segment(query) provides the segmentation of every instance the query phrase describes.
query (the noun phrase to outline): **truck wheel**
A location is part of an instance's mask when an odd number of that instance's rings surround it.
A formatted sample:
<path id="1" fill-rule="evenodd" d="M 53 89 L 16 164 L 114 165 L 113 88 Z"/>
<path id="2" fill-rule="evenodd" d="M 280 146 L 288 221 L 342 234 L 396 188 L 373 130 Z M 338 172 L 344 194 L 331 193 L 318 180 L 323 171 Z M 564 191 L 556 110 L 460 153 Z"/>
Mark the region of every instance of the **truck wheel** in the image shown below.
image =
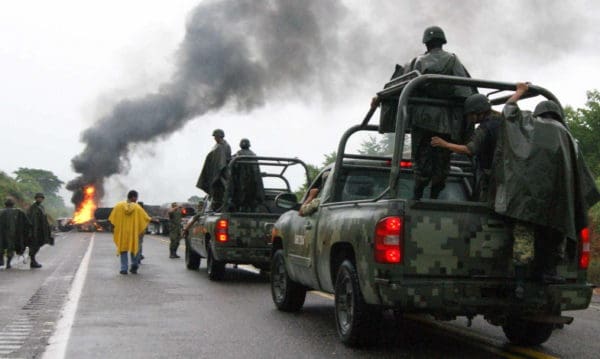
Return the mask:
<path id="1" fill-rule="evenodd" d="M 213 281 L 218 281 L 224 279 L 225 269 L 225 263 L 215 260 L 210 247 L 209 247 L 207 251 L 207 271 L 209 279 Z"/>
<path id="2" fill-rule="evenodd" d="M 335 286 L 335 315 L 337 331 L 340 338 L 343 343 L 348 346 L 355 346 L 368 345 L 373 343 L 379 331 L 381 320 L 381 312 L 365 303 L 360 289 L 357 272 L 353 263 L 349 260 L 345 260 L 340 266 L 337 274 Z"/>
<path id="3" fill-rule="evenodd" d="M 554 324 L 541 323 L 524 320 L 517 318 L 509 318 L 507 323 L 502 327 L 505 335 L 509 339 L 511 343 L 519 345 L 526 345 L 528 346 L 539 345 L 547 341 L 550 337 L 554 328 Z"/>
<path id="4" fill-rule="evenodd" d="M 283 250 L 279 248 L 274 255 L 271 264 L 271 290 L 273 302 L 279 310 L 287 312 L 296 312 L 300 310 L 305 302 L 306 294 L 306 287 L 290 279 L 285 266 Z"/>
<path id="5" fill-rule="evenodd" d="M 201 258 L 199 254 L 191 248 L 188 242 L 186 240 L 185 255 L 185 262 L 187 269 L 192 270 L 198 270 L 199 266 L 200 266 Z"/>

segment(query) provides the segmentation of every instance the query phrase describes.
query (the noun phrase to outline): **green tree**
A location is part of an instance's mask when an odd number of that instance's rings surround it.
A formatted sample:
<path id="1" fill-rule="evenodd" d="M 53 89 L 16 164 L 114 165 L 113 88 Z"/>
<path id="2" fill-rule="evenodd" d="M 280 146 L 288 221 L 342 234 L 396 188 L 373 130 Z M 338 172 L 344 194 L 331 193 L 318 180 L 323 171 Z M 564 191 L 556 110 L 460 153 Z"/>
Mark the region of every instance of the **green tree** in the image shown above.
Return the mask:
<path id="1" fill-rule="evenodd" d="M 14 172 L 16 176 L 16 181 L 18 182 L 28 190 L 33 189 L 39 189 L 38 192 L 42 192 L 46 195 L 51 194 L 57 194 L 59 190 L 64 183 L 55 175 L 50 171 L 39 169 L 21 168 Z M 32 197 L 35 193 L 31 193 Z"/>
<path id="2" fill-rule="evenodd" d="M 587 101 L 584 108 L 573 109 L 572 107 L 565 107 L 565 115 L 566 121 L 573 135 L 578 141 L 587 163 L 595 177 L 600 176 L 600 92 L 597 90 L 587 91 Z"/>
<path id="3" fill-rule="evenodd" d="M 202 198 L 196 195 L 192 195 L 192 196 L 188 198 L 187 202 L 194 204 L 198 204 L 201 200 L 202 202 Z"/>
<path id="4" fill-rule="evenodd" d="M 394 137 L 394 133 L 387 133 L 380 139 L 374 136 L 369 136 L 369 138 L 361 143 L 361 147 L 358 151 L 361 155 L 376 156 L 391 156 L 393 153 Z"/>
<path id="5" fill-rule="evenodd" d="M 312 182 L 324 167 L 332 163 L 334 163 L 338 152 L 334 151 L 324 155 L 324 159 L 321 166 L 312 165 L 310 164 L 306 164 L 308 171 L 309 177 Z M 311 183 L 305 183 L 295 192 L 296 196 L 300 199 L 304 194 L 310 184 Z"/>
<path id="6" fill-rule="evenodd" d="M 45 196 L 45 200 L 44 204 L 50 217 L 54 219 L 61 217 L 69 216 L 69 211 L 66 207 L 63 198 L 57 194 L 64 182 L 50 171 L 41 169 L 19 168 L 15 173 L 15 179 L 18 184 L 21 193 L 26 201 L 32 201 L 35 193 L 42 192 Z"/>

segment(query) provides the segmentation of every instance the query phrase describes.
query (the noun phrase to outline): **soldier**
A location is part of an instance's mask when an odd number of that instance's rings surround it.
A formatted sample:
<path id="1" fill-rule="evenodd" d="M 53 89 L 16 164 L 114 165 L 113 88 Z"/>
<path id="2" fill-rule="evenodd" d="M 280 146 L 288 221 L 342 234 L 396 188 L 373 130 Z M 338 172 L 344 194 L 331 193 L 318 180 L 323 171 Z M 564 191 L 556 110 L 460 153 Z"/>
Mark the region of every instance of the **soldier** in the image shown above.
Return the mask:
<path id="1" fill-rule="evenodd" d="M 484 94 L 474 94 L 465 99 L 464 110 L 464 114 L 468 122 L 475 124 L 479 124 L 470 141 L 465 145 L 457 144 L 446 141 L 440 137 L 436 136 L 432 137 L 431 142 L 431 146 L 445 148 L 453 152 L 470 156 L 475 156 L 477 165 L 477 181 L 475 191 L 476 199 L 483 202 L 487 202 L 489 198 L 494 196 L 488 196 L 493 189 L 490 186 L 491 174 L 495 148 L 498 135 L 498 131 L 502 118 L 500 113 L 491 109 L 491 105 L 489 100 Z"/>
<path id="2" fill-rule="evenodd" d="M 235 155 L 238 156 L 256 156 L 256 155 L 253 151 L 249 149 L 251 145 L 249 139 L 245 138 L 242 138 L 239 145 L 241 149 L 237 151 Z"/>
<path id="3" fill-rule="evenodd" d="M 53 244 L 53 240 L 46 212 L 44 207 L 42 204 L 45 198 L 44 193 L 36 193 L 34 197 L 35 201 L 28 209 L 27 214 L 32 226 L 32 232 L 27 245 L 29 247 L 30 263 L 30 268 L 34 269 L 43 267 L 42 265 L 36 261 L 35 257 L 41 247 L 45 244 Z"/>
<path id="4" fill-rule="evenodd" d="M 197 182 L 196 186 L 211 196 L 211 208 L 215 211 L 220 210 L 223 205 L 223 199 L 225 192 L 226 185 L 228 177 L 227 166 L 231 158 L 231 149 L 229 145 L 224 139 L 224 131 L 220 129 L 215 129 L 213 134 L 216 144 L 206 157 L 201 174 Z"/>
<path id="5" fill-rule="evenodd" d="M 233 206 L 232 211 L 251 212 L 255 211 L 257 206 L 264 201 L 264 190 L 262 178 L 259 167 L 257 163 L 236 163 L 232 169 L 232 176 L 230 186 L 230 198 Z M 235 156 L 256 156 L 254 152 L 250 149 L 250 141 L 244 137 L 240 142 L 240 149 L 236 152 Z"/>
<path id="6" fill-rule="evenodd" d="M 180 243 L 181 233 L 182 207 L 175 202 L 171 203 L 171 208 L 168 212 L 169 220 L 170 254 L 169 258 L 181 258 L 176 252 Z"/>
<path id="7" fill-rule="evenodd" d="M 518 299 L 523 297 L 526 266 L 533 261 L 534 275 L 544 283 L 561 283 L 565 280 L 557 272 L 557 266 L 562 258 L 566 240 L 577 241 L 579 232 L 587 226 L 587 210 L 600 199 L 600 196 L 575 142 L 564 124 L 560 106 L 553 101 L 544 101 L 538 104 L 533 113 L 519 110 L 517 102 L 529 89 L 528 84 L 520 83 L 516 87 L 516 91 L 507 102 L 503 112 L 504 119 L 500 126 L 493 174 L 497 185 L 494 206 L 496 212 L 509 218 L 513 224 L 513 258 L 516 285 L 515 294 Z"/>
<path id="8" fill-rule="evenodd" d="M 7 259 L 6 264 L 6 269 L 11 269 L 11 261 L 14 253 L 21 254 L 24 252 L 25 240 L 30 230 L 30 223 L 24 212 L 17 208 L 13 208 L 15 204 L 13 198 L 7 198 L 4 203 L 6 207 L 0 213 L 0 266 L 3 266 L 3 258 L 5 251 Z"/>
<path id="9" fill-rule="evenodd" d="M 436 199 L 444 188 L 450 165 L 450 151 L 444 148 L 430 146 L 431 138 L 436 136 L 445 140 L 462 143 L 467 130 L 459 109 L 423 104 L 410 107 L 412 156 L 414 161 L 415 185 L 413 195 L 414 199 L 420 199 L 426 186 L 431 182 L 431 198 Z M 447 43 L 443 30 L 437 26 L 431 26 L 424 31 L 423 40 L 428 52 L 413 59 L 405 69 L 405 73 L 416 70 L 423 74 L 437 74 L 466 77 L 470 77 L 467 71 L 455 54 L 444 51 L 441 46 Z M 443 99 L 454 98 L 465 98 L 475 92 L 471 89 L 466 87 L 435 85 L 419 89 L 415 96 L 431 97 Z"/>
<path id="10" fill-rule="evenodd" d="M 126 275 L 128 266 L 128 252 L 131 258 L 131 262 L 130 273 L 137 274 L 139 266 L 138 260 L 139 246 L 139 237 L 145 230 L 151 219 L 142 207 L 137 204 L 138 192 L 134 190 L 130 190 L 127 195 L 127 200 L 119 202 L 114 206 L 108 218 L 114 227 L 113 234 L 113 239 L 116 246 L 118 256 L 120 256 L 120 274 Z"/>

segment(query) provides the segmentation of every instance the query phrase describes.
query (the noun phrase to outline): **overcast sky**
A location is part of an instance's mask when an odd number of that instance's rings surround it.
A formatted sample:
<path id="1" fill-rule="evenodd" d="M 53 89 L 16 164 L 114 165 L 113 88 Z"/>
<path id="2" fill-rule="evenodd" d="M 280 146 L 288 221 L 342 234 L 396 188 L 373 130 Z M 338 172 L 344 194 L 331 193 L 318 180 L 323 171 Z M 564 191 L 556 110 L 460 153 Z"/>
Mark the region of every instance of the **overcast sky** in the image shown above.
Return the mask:
<path id="1" fill-rule="evenodd" d="M 585 103 L 587 90 L 600 88 L 600 51 L 597 46 L 600 5 L 595 1 L 376 1 L 377 7 L 354 0 L 341 2 L 343 9 L 330 9 L 320 5 L 315 26 L 325 35 L 327 53 L 318 64 L 323 72 L 306 70 L 308 80 L 290 77 L 299 83 L 296 95 L 293 85 L 269 84 L 262 102 L 240 112 L 239 104 L 226 102 L 223 106 L 187 120 L 182 128 L 146 143 L 132 144 L 122 173 L 107 180 L 105 204 L 109 205 L 123 198 L 128 189 L 135 188 L 146 203 L 156 204 L 185 200 L 193 194 L 202 195 L 194 186 L 204 158 L 214 143 L 211 135 L 213 128 L 223 128 L 234 152 L 241 137 L 249 137 L 254 151 L 262 155 L 299 157 L 309 163 L 320 164 L 324 154 L 335 150 L 344 129 L 362 120 L 372 96 L 390 76 L 395 63 L 405 63 L 422 51 L 421 36 L 426 25 L 437 24 L 445 29 L 448 40 L 445 49 L 457 54 L 473 77 L 512 82 L 526 80 L 551 89 L 564 104 L 580 107 Z M 66 183 L 77 176 L 71 166 L 71 159 L 83 151 L 81 133 L 105 115 L 121 100 L 139 98 L 157 91 L 177 70 L 177 57 L 193 10 L 208 3 L 195 0 L 145 1 L 138 0 L 93 2 L 69 0 L 41 1 L 2 2 L 0 10 L 0 90 L 3 146 L 0 156 L 0 170 L 10 174 L 19 167 L 48 169 Z M 215 28 L 227 29 L 226 18 L 217 18 Z M 298 45 L 280 43 L 272 47 L 286 49 Z M 60 192 L 68 203 L 71 194 L 65 190 Z M 244 22 L 236 21 L 236 29 L 244 29 Z M 248 29 L 248 39 L 257 40 Z"/>

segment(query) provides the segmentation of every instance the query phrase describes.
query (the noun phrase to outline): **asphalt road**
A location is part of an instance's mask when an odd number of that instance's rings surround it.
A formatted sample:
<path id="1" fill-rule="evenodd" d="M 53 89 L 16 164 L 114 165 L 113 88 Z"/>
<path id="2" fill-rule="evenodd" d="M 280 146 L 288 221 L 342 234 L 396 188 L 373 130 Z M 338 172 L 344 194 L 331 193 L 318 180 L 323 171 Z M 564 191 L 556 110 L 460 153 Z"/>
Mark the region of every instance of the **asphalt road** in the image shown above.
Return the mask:
<path id="1" fill-rule="evenodd" d="M 587 311 L 569 313 L 577 318 L 573 324 L 555 332 L 549 341 L 538 348 L 521 348 L 508 345 L 500 329 L 492 326 L 477 318 L 469 328 L 464 319 L 446 323 L 435 322 L 423 317 L 411 317 L 397 322 L 391 314 L 385 317 L 378 345 L 364 349 L 345 348 L 338 340 L 334 324 L 333 301 L 328 294 L 310 292 L 302 312 L 295 314 L 283 313 L 276 310 L 271 300 L 269 281 L 248 267 L 228 268 L 225 281 L 213 283 L 207 279 L 204 259 L 200 271 L 186 270 L 182 259 L 169 259 L 165 237 L 146 236 L 144 247 L 145 259 L 138 275 L 120 275 L 118 262 L 110 234 L 72 232 L 58 236 L 55 247 L 44 247 L 38 256 L 44 268 L 30 271 L 26 266 L 0 271 L 0 358 L 240 358 L 503 358 L 597 358 L 600 351 L 600 304 L 598 299 Z"/>

